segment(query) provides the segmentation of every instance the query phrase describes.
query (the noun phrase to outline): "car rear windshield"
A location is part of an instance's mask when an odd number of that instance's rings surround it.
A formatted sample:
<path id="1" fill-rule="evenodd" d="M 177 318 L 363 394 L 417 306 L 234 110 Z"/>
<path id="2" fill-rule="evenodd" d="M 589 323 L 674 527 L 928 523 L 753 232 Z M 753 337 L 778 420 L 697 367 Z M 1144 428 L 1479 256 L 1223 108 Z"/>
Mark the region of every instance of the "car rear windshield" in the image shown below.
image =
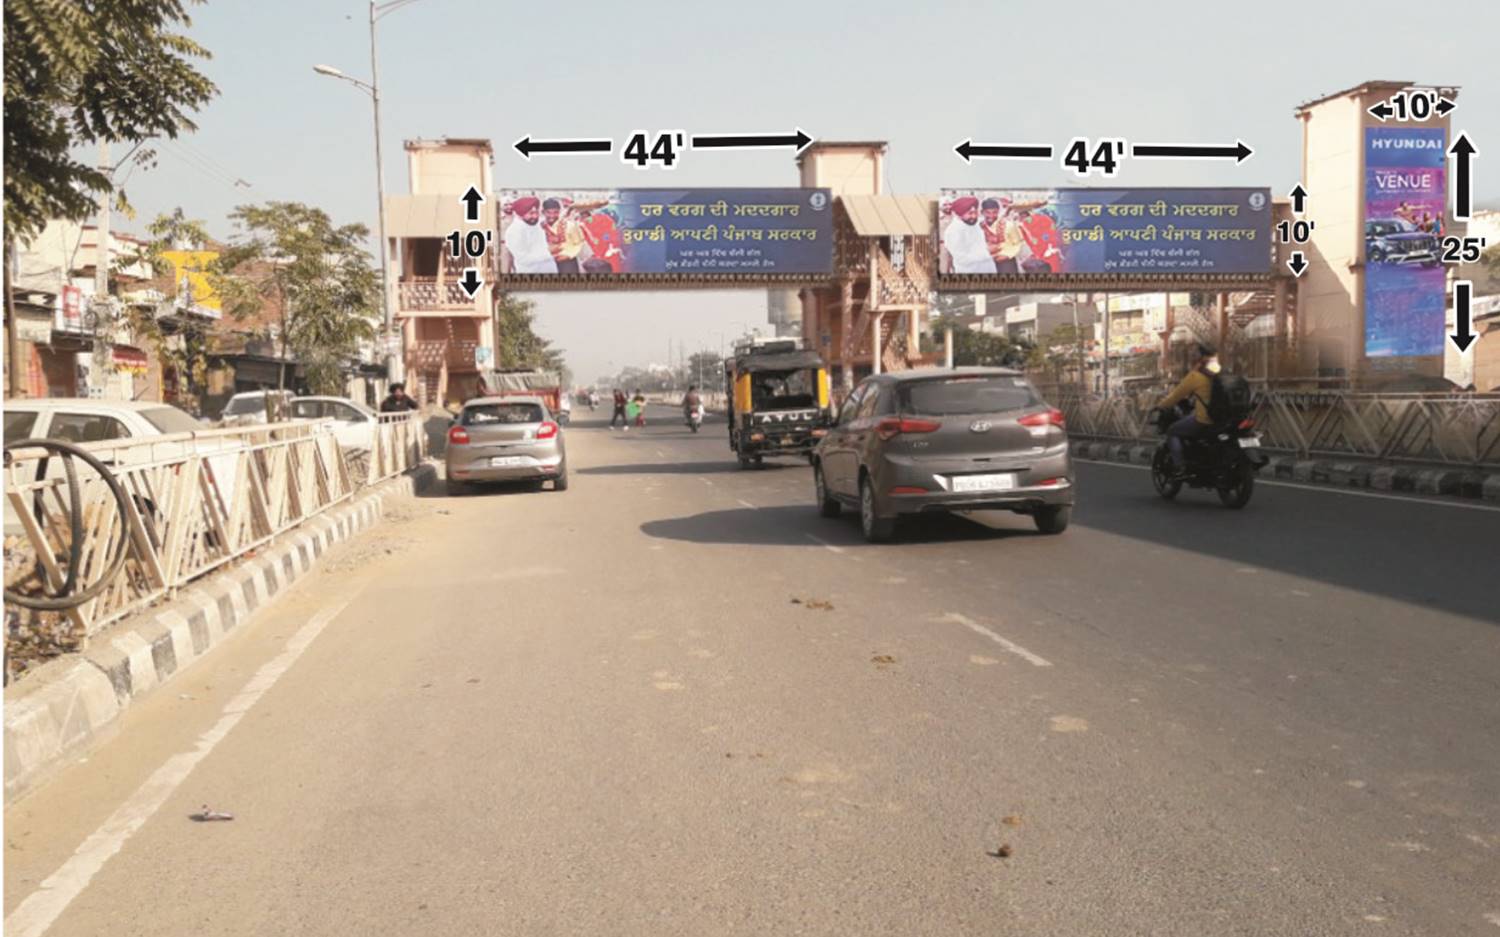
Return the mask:
<path id="1" fill-rule="evenodd" d="M 1033 406 L 1041 402 L 1040 397 L 1026 379 L 1017 377 L 991 377 L 973 378 L 958 377 L 950 379 L 917 381 L 902 387 L 901 410 L 905 413 L 936 416 L 960 414 L 998 413 Z"/>
<path id="2" fill-rule="evenodd" d="M 140 415 L 163 434 L 171 434 L 202 431 L 206 428 L 197 420 L 187 413 L 174 407 L 151 408 L 142 411 Z"/>
<path id="3" fill-rule="evenodd" d="M 540 423 L 544 418 L 542 406 L 531 403 L 496 403 L 470 406 L 463 411 L 462 423 L 467 426 L 497 424 L 517 424 Z"/>
<path id="4" fill-rule="evenodd" d="M 260 412 L 264 412 L 266 407 L 266 398 L 262 395 L 239 397 L 231 398 L 223 412 L 228 415 L 240 415 Z"/>

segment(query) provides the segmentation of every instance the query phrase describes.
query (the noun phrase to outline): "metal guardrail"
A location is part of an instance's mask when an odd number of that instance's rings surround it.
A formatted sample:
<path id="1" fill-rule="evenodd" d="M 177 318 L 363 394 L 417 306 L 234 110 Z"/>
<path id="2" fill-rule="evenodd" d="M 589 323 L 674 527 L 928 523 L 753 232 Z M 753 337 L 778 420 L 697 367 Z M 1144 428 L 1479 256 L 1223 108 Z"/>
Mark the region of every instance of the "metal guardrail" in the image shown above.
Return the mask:
<path id="1" fill-rule="evenodd" d="M 85 648 L 89 638 L 107 625 L 244 556 L 351 497 L 359 481 L 333 433 L 333 421 L 302 421 L 139 439 L 91 443 L 80 447 L 106 467 L 125 496 L 123 506 L 104 477 L 92 469 L 77 472 L 56 453 L 34 447 L 7 447 L 5 468 L 6 594 L 65 597 L 70 581 L 75 595 L 100 582 L 111 569 L 119 569 L 94 596 L 61 611 L 7 610 L 7 660 L 45 657 Z M 426 436 L 418 413 L 381 416 L 362 478 L 371 483 L 403 472 L 426 457 Z"/>
<path id="2" fill-rule="evenodd" d="M 1471 468 L 1500 468 L 1500 394 L 1389 395 L 1263 389 L 1255 394 L 1252 414 L 1266 447 L 1303 457 L 1350 458 Z M 1148 441 L 1157 438 L 1147 416 L 1165 391 L 1101 398 L 1058 390 L 1046 396 L 1064 413 L 1072 436 L 1125 441 Z"/>

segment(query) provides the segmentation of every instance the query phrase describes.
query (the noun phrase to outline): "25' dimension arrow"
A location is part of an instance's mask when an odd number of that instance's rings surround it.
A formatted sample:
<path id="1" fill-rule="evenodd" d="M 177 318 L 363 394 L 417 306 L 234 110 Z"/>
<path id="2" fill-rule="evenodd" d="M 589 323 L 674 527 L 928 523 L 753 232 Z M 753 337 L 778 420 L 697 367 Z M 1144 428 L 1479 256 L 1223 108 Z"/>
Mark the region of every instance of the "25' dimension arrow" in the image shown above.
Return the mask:
<path id="1" fill-rule="evenodd" d="M 955 152 L 967 163 L 971 163 L 973 157 L 990 158 L 1039 159 L 1052 159 L 1054 149 L 1049 145 L 1009 144 L 975 144 L 968 138 L 955 147 Z"/>
<path id="2" fill-rule="evenodd" d="M 1479 151 L 1468 138 L 1466 132 L 1460 132 L 1459 137 L 1447 152 L 1449 156 L 1456 163 L 1454 206 L 1454 219 L 1460 221 L 1469 221 L 1472 207 L 1471 160 L 1479 155 Z"/>
<path id="3" fill-rule="evenodd" d="M 800 128 L 795 128 L 793 133 L 697 135 L 691 135 L 691 149 L 749 149 L 791 146 L 799 153 L 815 140 Z"/>
<path id="4" fill-rule="evenodd" d="M 551 153 L 562 154 L 592 153 L 597 152 L 608 153 L 612 151 L 613 143 L 612 139 L 573 139 L 542 141 L 533 141 L 528 135 L 515 142 L 514 147 L 529 162 L 532 153 L 547 154 Z"/>
<path id="5" fill-rule="evenodd" d="M 1455 316 L 1455 331 L 1448 336 L 1461 355 L 1477 338 L 1471 327 L 1471 304 L 1472 282 L 1460 280 L 1454 283 L 1453 293 Z"/>
<path id="6" fill-rule="evenodd" d="M 1237 140 L 1235 145 L 1165 144 L 1132 144 L 1131 155 L 1135 158 L 1207 159 L 1212 158 L 1233 158 L 1236 163 L 1241 163 L 1255 152 L 1242 141 Z"/>

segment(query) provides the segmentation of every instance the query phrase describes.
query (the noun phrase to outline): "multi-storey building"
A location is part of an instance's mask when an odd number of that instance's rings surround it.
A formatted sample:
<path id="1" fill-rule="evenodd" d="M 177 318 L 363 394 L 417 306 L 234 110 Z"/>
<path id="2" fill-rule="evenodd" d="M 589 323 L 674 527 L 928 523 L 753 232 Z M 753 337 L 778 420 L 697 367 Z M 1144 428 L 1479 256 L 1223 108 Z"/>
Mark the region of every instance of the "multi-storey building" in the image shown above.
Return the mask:
<path id="1" fill-rule="evenodd" d="M 496 257 L 493 244 L 480 258 L 454 257 L 447 239 L 451 233 L 481 230 L 491 237 L 496 228 L 492 184 L 493 150 L 489 140 L 444 138 L 439 140 L 411 140 L 405 144 L 411 193 L 386 198 L 386 234 L 389 246 L 397 325 L 404 332 L 406 381 L 411 393 L 425 403 L 438 405 L 461 400 L 473 393 L 482 371 L 493 366 L 495 344 L 494 325 Z M 478 222 L 467 222 L 462 197 L 471 186 L 484 196 Z M 462 283 L 467 267 L 475 267 L 484 284 L 471 297 Z"/>

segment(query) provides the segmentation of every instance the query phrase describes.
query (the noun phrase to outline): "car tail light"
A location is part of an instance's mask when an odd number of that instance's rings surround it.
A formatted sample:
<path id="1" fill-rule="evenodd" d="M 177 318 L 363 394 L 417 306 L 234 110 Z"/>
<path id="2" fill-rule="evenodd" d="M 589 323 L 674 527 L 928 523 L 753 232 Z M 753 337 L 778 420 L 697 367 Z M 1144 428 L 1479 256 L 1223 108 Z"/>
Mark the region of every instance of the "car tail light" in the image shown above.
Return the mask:
<path id="1" fill-rule="evenodd" d="M 448 438 L 449 445 L 466 445 L 470 443 L 470 437 L 467 431 L 464 427 L 456 425 L 449 429 Z"/>
<path id="2" fill-rule="evenodd" d="M 890 489 L 889 494 L 895 495 L 927 494 L 929 489 L 917 486 L 898 486 Z"/>
<path id="3" fill-rule="evenodd" d="M 536 440 L 547 440 L 555 438 L 559 431 L 559 425 L 552 421 L 546 421 L 541 423 L 537 430 L 536 435 Z"/>
<path id="4" fill-rule="evenodd" d="M 1064 478 L 1054 477 L 1036 483 L 1036 487 L 1056 487 L 1061 485 L 1066 481 Z"/>
<path id="5" fill-rule="evenodd" d="M 941 428 L 942 423 L 934 421 L 908 418 L 887 418 L 879 421 L 875 428 L 878 436 L 884 441 L 888 441 L 898 435 L 905 434 L 918 434 L 934 432 Z"/>
<path id="6" fill-rule="evenodd" d="M 813 429 L 811 433 L 812 437 L 821 437 L 826 436 L 828 431 L 822 428 Z"/>
<path id="7" fill-rule="evenodd" d="M 1046 412 L 1036 413 L 1021 417 L 1018 421 L 1020 425 L 1028 427 L 1044 427 L 1050 425 L 1054 425 L 1060 428 L 1065 428 L 1064 414 L 1056 408 L 1049 408 Z"/>
<path id="8" fill-rule="evenodd" d="M 1247 418 L 1240 421 L 1237 428 L 1244 430 L 1252 429 L 1256 425 L 1254 418 Z"/>

